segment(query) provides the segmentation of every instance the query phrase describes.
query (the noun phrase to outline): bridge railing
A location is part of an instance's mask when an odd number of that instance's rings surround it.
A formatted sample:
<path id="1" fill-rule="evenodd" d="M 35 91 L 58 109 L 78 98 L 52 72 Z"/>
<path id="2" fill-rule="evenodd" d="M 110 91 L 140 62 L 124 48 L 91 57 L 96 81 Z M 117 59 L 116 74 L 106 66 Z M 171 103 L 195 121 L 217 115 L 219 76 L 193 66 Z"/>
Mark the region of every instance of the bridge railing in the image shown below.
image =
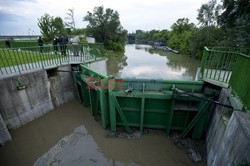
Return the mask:
<path id="1" fill-rule="evenodd" d="M 40 46 L 30 47 L 25 47 L 6 49 L 0 49 L 0 75 L 3 75 L 15 73 L 21 73 L 25 71 L 30 70 L 43 68 L 49 68 L 55 66 L 59 66 L 65 64 L 76 63 L 80 63 L 94 61 L 103 58 L 104 53 L 104 49 L 103 44 L 80 44 L 76 47 L 70 44 L 65 45 L 57 46 L 50 45 L 39 47 Z"/>
<path id="2" fill-rule="evenodd" d="M 237 53 L 233 52 L 217 50 L 213 50 L 206 47 L 205 47 L 201 63 L 201 75 L 203 79 L 210 79 L 208 80 L 219 82 L 228 84 L 230 79 L 232 70 L 234 65 L 236 61 Z"/>
<path id="3" fill-rule="evenodd" d="M 201 63 L 201 68 L 200 73 L 202 79 L 213 84 L 225 86 L 230 86 L 232 90 L 235 94 L 241 101 L 244 105 L 246 110 L 250 110 L 250 62 L 249 49 L 241 49 L 235 48 L 237 49 L 227 48 L 220 48 L 216 47 L 211 49 L 205 47 L 202 58 Z M 243 54 L 243 52 L 247 53 L 249 54 Z"/>

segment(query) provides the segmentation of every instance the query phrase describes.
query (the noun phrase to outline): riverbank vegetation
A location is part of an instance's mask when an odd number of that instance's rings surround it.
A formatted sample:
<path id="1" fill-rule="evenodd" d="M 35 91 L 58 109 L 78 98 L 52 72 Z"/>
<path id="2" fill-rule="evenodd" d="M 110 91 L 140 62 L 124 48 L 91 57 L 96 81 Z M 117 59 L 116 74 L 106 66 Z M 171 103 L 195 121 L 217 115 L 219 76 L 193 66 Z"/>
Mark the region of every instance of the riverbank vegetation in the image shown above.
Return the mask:
<path id="1" fill-rule="evenodd" d="M 199 22 L 198 26 L 190 22 L 188 18 L 180 18 L 171 26 L 170 30 L 156 30 L 146 31 L 138 30 L 134 33 L 136 41 L 140 43 L 151 43 L 156 41 L 178 50 L 182 53 L 188 55 L 199 58 L 201 57 L 204 46 L 216 46 L 239 47 L 248 47 L 250 44 L 250 4 L 248 0 L 227 0 L 222 3 L 218 3 L 214 0 L 210 0 L 208 3 L 204 4 L 198 9 L 198 13 L 197 18 Z"/>
<path id="2" fill-rule="evenodd" d="M 11 47 L 13 48 L 28 47 L 34 47 L 38 46 L 37 40 L 19 40 L 9 39 L 10 43 L 11 43 Z M 5 41 L 0 41 L 0 48 L 5 48 Z"/>
<path id="3" fill-rule="evenodd" d="M 87 21 L 88 23 L 86 30 L 86 34 L 92 36 L 97 40 L 95 41 L 100 42 L 104 43 L 105 48 L 110 50 L 119 51 L 124 51 L 124 47 L 125 45 L 127 32 L 121 25 L 118 12 L 113 10 L 109 8 L 105 9 L 104 8 L 103 6 L 99 6 L 94 8 L 93 13 L 88 11 L 87 15 L 84 17 L 84 21 Z"/>
<path id="4" fill-rule="evenodd" d="M 95 38 L 96 42 L 103 43 L 106 49 L 115 51 L 119 52 L 119 51 L 123 52 L 126 40 L 127 32 L 121 25 L 118 12 L 108 8 L 105 9 L 102 5 L 94 8 L 93 12 L 88 11 L 86 16 L 83 17 L 83 21 L 86 21 L 88 24 L 86 28 L 76 28 L 75 25 L 74 13 L 74 9 L 69 9 L 67 15 L 64 22 L 61 17 L 56 17 L 52 16 L 47 13 L 42 16 L 38 19 L 38 25 L 40 29 L 42 35 L 45 42 L 51 42 L 56 36 L 75 35 L 80 35 L 81 37 L 86 36 L 90 36 Z"/>

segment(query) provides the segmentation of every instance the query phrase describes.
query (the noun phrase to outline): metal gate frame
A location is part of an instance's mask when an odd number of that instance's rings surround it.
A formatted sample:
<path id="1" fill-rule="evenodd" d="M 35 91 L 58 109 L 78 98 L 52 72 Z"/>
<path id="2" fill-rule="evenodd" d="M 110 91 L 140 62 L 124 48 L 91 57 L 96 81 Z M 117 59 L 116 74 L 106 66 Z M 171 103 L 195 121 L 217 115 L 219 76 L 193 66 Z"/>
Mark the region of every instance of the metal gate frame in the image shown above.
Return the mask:
<path id="1" fill-rule="evenodd" d="M 101 115 L 102 125 L 103 128 L 110 126 L 112 131 L 116 133 L 117 125 L 124 126 L 127 132 L 132 132 L 131 127 L 139 127 L 141 133 L 144 128 L 149 128 L 164 129 L 168 135 L 171 130 L 178 130 L 183 132 L 182 136 L 184 137 L 191 133 L 193 138 L 200 138 L 204 128 L 207 116 L 209 103 L 197 98 L 178 93 L 177 88 L 193 94 L 202 95 L 207 98 L 202 91 L 203 81 L 185 81 L 163 80 L 137 79 L 130 79 L 114 78 L 106 76 L 91 69 L 84 65 L 80 65 L 80 72 L 76 72 L 75 81 L 77 86 L 77 84 L 81 83 L 81 92 L 77 95 L 83 95 L 82 97 L 84 105 L 90 104 L 93 116 Z M 89 82 L 89 78 L 94 78 L 97 80 L 90 82 L 95 88 L 87 88 Z M 109 88 L 100 88 L 102 85 Z"/>

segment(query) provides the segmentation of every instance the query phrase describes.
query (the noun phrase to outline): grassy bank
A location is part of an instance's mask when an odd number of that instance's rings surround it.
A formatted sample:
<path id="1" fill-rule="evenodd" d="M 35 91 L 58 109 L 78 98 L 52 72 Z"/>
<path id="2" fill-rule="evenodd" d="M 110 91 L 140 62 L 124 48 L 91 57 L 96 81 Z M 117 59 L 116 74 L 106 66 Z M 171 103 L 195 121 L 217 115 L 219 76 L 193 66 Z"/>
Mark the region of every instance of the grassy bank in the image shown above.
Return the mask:
<path id="1" fill-rule="evenodd" d="M 14 50 L 16 51 L 10 50 L 0 50 L 0 67 L 6 67 L 13 66 L 21 64 L 34 63 L 34 62 L 45 61 L 49 60 L 56 59 L 64 58 L 64 56 L 60 55 L 44 53 L 35 52 L 27 51 L 20 51 Z"/>
<path id="2" fill-rule="evenodd" d="M 38 46 L 37 40 L 12 40 L 14 41 L 10 41 L 11 45 L 12 48 L 27 47 L 31 47 Z M 0 48 L 5 48 L 5 41 L 3 40 L 4 41 L 0 41 Z"/>

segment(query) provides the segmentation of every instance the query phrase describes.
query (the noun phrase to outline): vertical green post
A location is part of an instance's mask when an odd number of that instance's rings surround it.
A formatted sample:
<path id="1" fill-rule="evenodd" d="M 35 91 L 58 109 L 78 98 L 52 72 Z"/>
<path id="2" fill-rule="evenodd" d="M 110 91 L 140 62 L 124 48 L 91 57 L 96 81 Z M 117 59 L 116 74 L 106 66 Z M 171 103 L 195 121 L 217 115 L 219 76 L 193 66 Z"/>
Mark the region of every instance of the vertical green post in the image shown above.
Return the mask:
<path id="1" fill-rule="evenodd" d="M 141 109 L 140 122 L 140 129 L 141 135 L 143 133 L 143 129 L 144 117 L 144 113 L 145 99 L 143 96 L 141 99 Z"/>

